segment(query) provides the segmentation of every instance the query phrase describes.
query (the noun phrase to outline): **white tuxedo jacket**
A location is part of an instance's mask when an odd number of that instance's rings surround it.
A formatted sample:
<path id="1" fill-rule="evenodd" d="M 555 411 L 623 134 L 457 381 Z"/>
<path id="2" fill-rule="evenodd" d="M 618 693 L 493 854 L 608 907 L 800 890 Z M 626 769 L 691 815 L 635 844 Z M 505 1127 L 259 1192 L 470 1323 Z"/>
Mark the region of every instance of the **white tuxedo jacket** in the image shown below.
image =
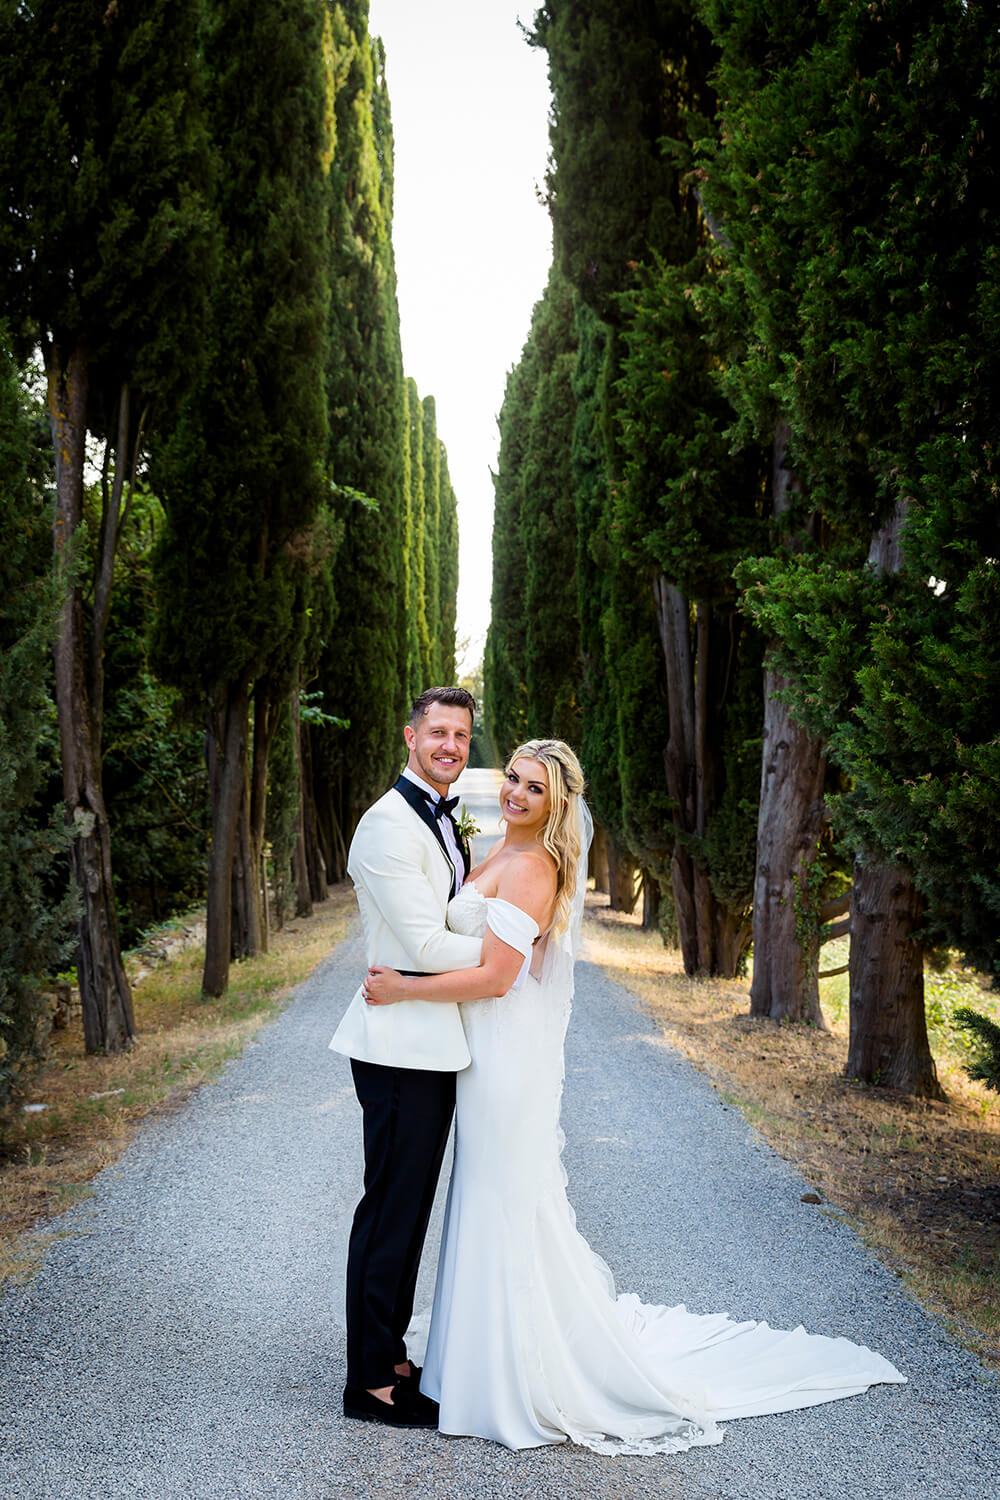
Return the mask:
<path id="1" fill-rule="evenodd" d="M 360 820 L 349 850 L 348 871 L 354 883 L 365 932 L 368 963 L 431 974 L 479 966 L 482 940 L 447 931 L 445 921 L 453 874 L 451 862 L 435 835 L 399 792 L 391 788 Z M 461 1070 L 471 1062 L 457 1003 L 408 1000 L 385 1006 L 367 1006 L 359 986 L 329 1046 L 353 1058 L 383 1065 L 443 1071 Z"/>

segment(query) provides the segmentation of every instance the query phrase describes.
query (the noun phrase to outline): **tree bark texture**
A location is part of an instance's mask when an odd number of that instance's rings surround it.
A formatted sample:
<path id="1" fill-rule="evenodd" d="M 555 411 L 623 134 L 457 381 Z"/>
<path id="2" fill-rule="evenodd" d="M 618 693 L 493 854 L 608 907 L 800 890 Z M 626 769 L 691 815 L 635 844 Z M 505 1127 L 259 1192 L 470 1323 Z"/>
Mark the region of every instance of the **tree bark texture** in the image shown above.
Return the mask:
<path id="1" fill-rule="evenodd" d="M 659 881 L 645 869 L 642 873 L 642 925 L 644 930 L 658 930 L 661 902 L 661 892 Z"/>
<path id="2" fill-rule="evenodd" d="M 207 752 L 211 792 L 212 836 L 207 875 L 206 952 L 202 990 L 213 996 L 223 995 L 228 985 L 231 945 L 231 891 L 238 822 L 245 784 L 249 704 L 247 683 L 242 680 L 228 685 L 226 696 L 213 713 L 207 738 Z"/>
<path id="3" fill-rule="evenodd" d="M 273 680 L 265 676 L 255 683 L 253 698 L 252 731 L 252 753 L 248 758 L 244 781 L 244 797 L 237 826 L 232 889 L 233 917 L 231 942 L 233 959 L 252 957 L 268 949 L 267 891 L 265 883 L 264 854 L 268 760 L 281 705 Z"/>
<path id="4" fill-rule="evenodd" d="M 667 681 L 670 732 L 666 753 L 667 788 L 674 806 L 673 818 L 676 835 L 670 870 L 684 970 L 691 975 L 736 977 L 750 937 L 749 925 L 743 913 L 728 910 L 715 898 L 706 869 L 690 848 L 693 841 L 703 837 L 716 804 L 717 770 L 713 729 L 721 717 L 736 624 L 732 612 L 699 601 L 695 606 L 692 638 L 691 605 L 681 590 L 659 575 L 654 581 L 654 595 Z"/>
<path id="5" fill-rule="evenodd" d="M 609 887 L 608 860 L 605 834 L 603 828 L 600 824 L 595 823 L 589 859 L 590 872 L 594 879 L 595 891 L 607 893 Z"/>
<path id="6" fill-rule="evenodd" d="M 753 909 L 753 973 L 750 1010 L 751 1015 L 811 1022 L 824 1027 L 818 988 L 820 930 L 812 884 L 824 818 L 824 787 L 827 762 L 821 743 L 793 722 L 786 704 L 777 697 L 784 681 L 770 669 L 765 673 L 765 713 Z"/>
<path id="7" fill-rule="evenodd" d="M 911 936 L 922 916 L 922 902 L 905 866 L 858 859 L 855 865 L 851 912 L 851 938 L 849 971 L 850 1035 L 846 1076 L 927 1097 L 944 1098 L 928 1043 L 925 1017 L 922 945 Z"/>
<path id="8" fill-rule="evenodd" d="M 786 705 L 776 697 L 785 685 L 778 673 L 766 669 L 762 765 L 752 920 L 753 966 L 750 1015 L 806 1021 L 824 1028 L 818 988 L 820 933 L 815 907 L 819 892 L 813 887 L 821 872 L 815 869 L 825 814 L 824 801 L 826 758 L 821 742 L 795 724 Z M 791 427 L 781 421 L 776 426 L 772 457 L 771 488 L 773 513 L 777 518 L 789 510 L 791 494 L 801 488 L 785 460 Z M 800 537 L 788 540 L 789 549 L 800 550 Z"/>
<path id="9" fill-rule="evenodd" d="M 289 696 L 292 742 L 297 784 L 296 837 L 292 857 L 292 868 L 296 894 L 295 915 L 303 918 L 311 916 L 313 911 L 305 834 L 305 815 L 306 785 L 303 773 L 302 738 L 299 687 L 297 680 Z"/>
<path id="10" fill-rule="evenodd" d="M 79 345 L 66 354 L 52 345 L 46 359 L 49 410 L 56 468 L 55 558 L 66 586 L 54 656 L 66 818 L 76 833 L 71 846 L 71 866 L 81 897 L 77 966 L 86 1050 L 91 1053 L 123 1051 L 135 1034 L 130 988 L 122 962 L 111 863 L 110 835 L 102 788 L 101 727 L 103 631 L 107 613 L 102 578 L 110 577 L 118 520 L 103 517 L 98 552 L 98 594 L 89 645 L 73 543 L 82 518 L 87 404 L 87 352 Z"/>
<path id="11" fill-rule="evenodd" d="M 634 909 L 638 900 L 639 888 L 637 882 L 638 868 L 634 860 L 619 841 L 605 832 L 605 851 L 607 860 L 609 904 L 610 909 L 630 914 Z"/>
<path id="12" fill-rule="evenodd" d="M 921 900 L 908 871 L 903 866 L 858 854 L 851 905 L 851 938 L 849 964 L 850 1038 L 847 1076 L 888 1085 L 920 1096 L 943 1098 L 926 1033 L 922 946 L 911 936 L 921 917 Z M 901 538 L 906 515 L 906 503 L 899 500 L 891 517 L 874 537 L 869 552 L 869 563 L 881 574 L 893 574 L 902 568 Z"/>
<path id="13" fill-rule="evenodd" d="M 347 877 L 347 847 L 344 840 L 340 813 L 333 784 L 318 777 L 314 782 L 316 819 L 319 842 L 328 877 L 335 884 Z"/>
<path id="14" fill-rule="evenodd" d="M 244 761 L 242 793 L 236 822 L 230 895 L 231 903 L 230 958 L 235 961 L 255 956 L 260 951 L 261 935 L 260 865 L 255 856 L 250 820 L 249 761 L 249 757 Z"/>
<path id="15" fill-rule="evenodd" d="M 317 824 L 313 777 L 312 744 L 308 725 L 301 725 L 300 750 L 301 756 L 303 824 L 310 893 L 313 902 L 325 901 L 328 893 L 327 869 L 320 845 Z"/>

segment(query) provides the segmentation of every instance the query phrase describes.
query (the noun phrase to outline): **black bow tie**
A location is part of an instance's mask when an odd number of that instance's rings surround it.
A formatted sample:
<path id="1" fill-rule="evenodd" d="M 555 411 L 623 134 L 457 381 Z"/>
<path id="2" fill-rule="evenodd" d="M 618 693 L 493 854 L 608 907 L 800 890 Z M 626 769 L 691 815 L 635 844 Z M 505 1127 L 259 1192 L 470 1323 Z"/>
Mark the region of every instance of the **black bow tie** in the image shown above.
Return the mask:
<path id="1" fill-rule="evenodd" d="M 454 810 L 460 800 L 459 795 L 451 798 L 440 798 L 436 804 L 432 808 L 435 818 L 439 820 L 446 816 L 451 819 Z"/>

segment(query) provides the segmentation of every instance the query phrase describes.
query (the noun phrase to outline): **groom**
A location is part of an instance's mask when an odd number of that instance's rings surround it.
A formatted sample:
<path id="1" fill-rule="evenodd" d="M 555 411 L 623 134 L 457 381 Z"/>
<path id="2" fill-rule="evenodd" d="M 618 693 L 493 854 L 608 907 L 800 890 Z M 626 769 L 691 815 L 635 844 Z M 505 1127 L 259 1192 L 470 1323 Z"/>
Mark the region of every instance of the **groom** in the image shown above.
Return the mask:
<path id="1" fill-rule="evenodd" d="M 364 1192 L 353 1221 L 347 1267 L 347 1382 L 344 1394 L 344 1415 L 395 1426 L 438 1426 L 438 1405 L 419 1390 L 419 1370 L 407 1360 L 404 1337 L 412 1312 L 417 1271 L 455 1103 L 455 1073 L 471 1062 L 457 1004 L 421 1000 L 371 1008 L 358 989 L 330 1045 L 350 1057 L 356 1092 L 362 1108 L 365 1165 Z M 416 700 L 404 735 L 409 757 L 400 779 L 360 820 L 349 851 L 348 871 L 355 885 L 365 933 L 368 964 L 388 964 L 409 974 L 436 973 L 475 966 L 480 962 L 481 939 L 450 933 L 445 926 L 447 904 L 469 872 L 469 850 L 451 819 L 456 799 L 446 795 L 468 761 L 475 705 L 472 696 L 460 687 L 426 689 Z"/>

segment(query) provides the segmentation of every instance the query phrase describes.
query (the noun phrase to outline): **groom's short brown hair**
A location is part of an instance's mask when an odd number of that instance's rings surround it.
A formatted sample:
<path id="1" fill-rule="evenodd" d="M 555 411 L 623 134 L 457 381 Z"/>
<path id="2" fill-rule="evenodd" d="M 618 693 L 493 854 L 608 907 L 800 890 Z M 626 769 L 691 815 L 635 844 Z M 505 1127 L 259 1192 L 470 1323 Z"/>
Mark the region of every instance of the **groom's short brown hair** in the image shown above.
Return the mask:
<path id="1" fill-rule="evenodd" d="M 437 703 L 451 707 L 465 708 L 469 713 L 470 719 L 474 723 L 476 705 L 472 694 L 460 687 L 437 686 L 426 689 L 413 701 L 409 723 L 414 727 L 433 704 Z"/>

